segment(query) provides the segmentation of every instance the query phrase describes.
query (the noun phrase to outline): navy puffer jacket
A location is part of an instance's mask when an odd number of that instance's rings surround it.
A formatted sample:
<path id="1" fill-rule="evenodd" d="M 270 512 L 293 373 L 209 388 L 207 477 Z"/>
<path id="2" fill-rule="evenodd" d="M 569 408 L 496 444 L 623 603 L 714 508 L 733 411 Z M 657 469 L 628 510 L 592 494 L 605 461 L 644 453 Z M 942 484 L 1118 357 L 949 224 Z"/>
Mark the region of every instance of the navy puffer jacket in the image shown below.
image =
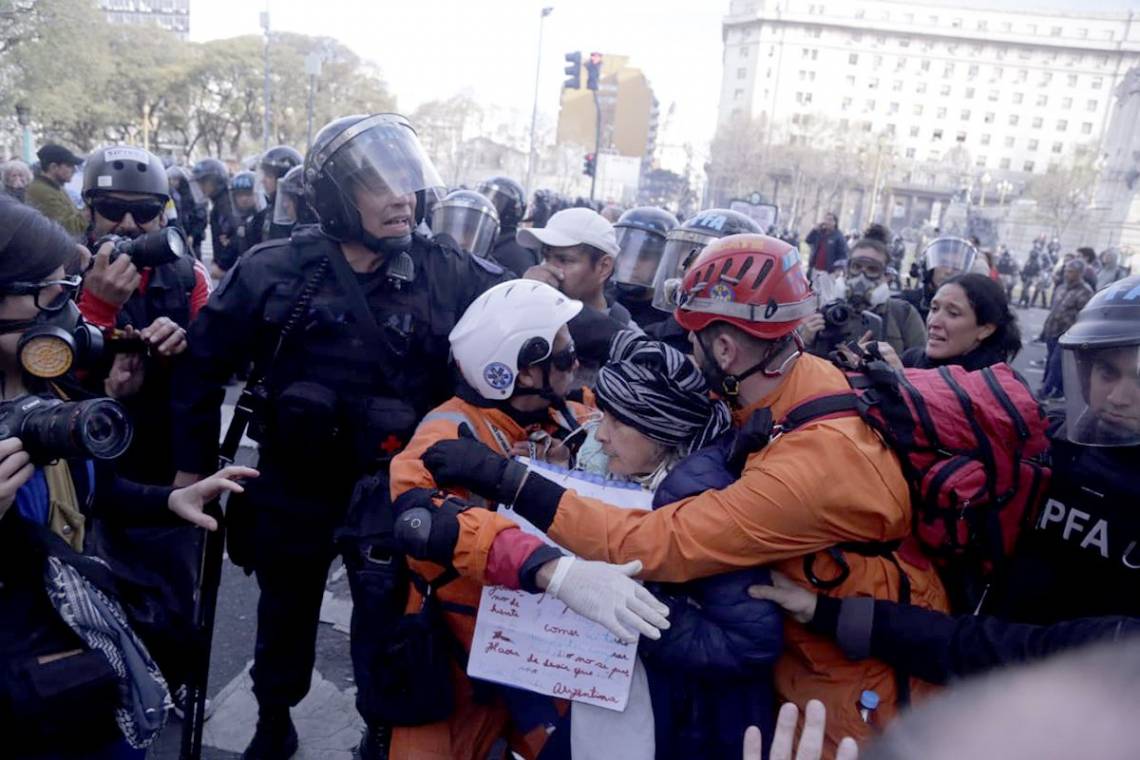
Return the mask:
<path id="1" fill-rule="evenodd" d="M 779 608 L 773 603 L 748 597 L 748 585 L 770 583 L 769 572 L 762 568 L 750 568 L 679 584 L 649 584 L 655 596 L 670 607 L 670 627 L 657 642 L 642 638 L 639 649 L 648 673 L 656 724 L 658 760 L 687 757 L 738 757 L 743 734 L 748 725 L 760 725 L 765 738 L 772 736 L 775 707 L 771 668 L 781 652 L 783 624 Z M 730 432 L 709 446 L 683 459 L 673 468 L 654 494 L 654 509 L 711 489 L 725 488 L 739 477 L 726 464 L 734 435 Z"/>

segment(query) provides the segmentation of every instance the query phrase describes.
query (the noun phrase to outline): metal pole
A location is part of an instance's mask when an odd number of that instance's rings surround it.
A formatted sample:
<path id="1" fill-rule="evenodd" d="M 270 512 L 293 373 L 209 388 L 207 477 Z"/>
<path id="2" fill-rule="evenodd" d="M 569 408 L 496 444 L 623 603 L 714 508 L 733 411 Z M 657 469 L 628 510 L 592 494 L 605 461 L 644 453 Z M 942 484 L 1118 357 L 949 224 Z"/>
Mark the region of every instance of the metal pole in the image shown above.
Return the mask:
<path id="1" fill-rule="evenodd" d="M 23 126 L 23 161 L 30 166 L 34 162 L 33 140 L 32 129 L 29 123 Z"/>
<path id="2" fill-rule="evenodd" d="M 307 109 L 307 147 L 311 147 L 312 141 L 312 130 L 314 107 L 315 75 L 310 75 L 308 104 Z"/>
<path id="3" fill-rule="evenodd" d="M 600 162 L 600 155 L 599 151 L 600 143 L 602 120 L 600 102 L 598 90 L 594 90 L 593 92 L 596 115 L 595 144 L 594 147 L 594 170 L 591 179 L 590 199 L 592 202 L 595 198 L 596 179 Z"/>
<path id="4" fill-rule="evenodd" d="M 534 91 L 527 170 L 525 185 L 525 197 L 530 198 L 532 181 L 534 169 L 536 149 L 535 140 L 537 111 L 542 54 L 543 35 L 545 18 L 552 12 L 553 7 L 544 7 L 541 11 L 539 29 Z"/>
<path id="5" fill-rule="evenodd" d="M 266 5 L 266 10 L 262 15 L 262 24 L 265 34 L 264 57 L 264 92 L 263 129 L 263 149 L 267 151 L 269 147 L 270 115 L 270 29 L 269 4 L 267 0 Z"/>

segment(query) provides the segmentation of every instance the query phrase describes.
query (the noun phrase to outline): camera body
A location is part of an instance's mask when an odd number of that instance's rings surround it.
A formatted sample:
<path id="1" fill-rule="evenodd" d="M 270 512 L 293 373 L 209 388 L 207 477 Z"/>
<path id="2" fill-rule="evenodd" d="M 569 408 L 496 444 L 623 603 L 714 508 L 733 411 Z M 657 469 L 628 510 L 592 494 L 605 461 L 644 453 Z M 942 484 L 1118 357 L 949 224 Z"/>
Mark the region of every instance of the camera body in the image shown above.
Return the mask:
<path id="1" fill-rule="evenodd" d="M 837 301 L 824 306 L 821 311 L 828 327 L 843 327 L 848 321 L 851 314 L 851 309 L 849 305 L 846 301 Z"/>
<path id="2" fill-rule="evenodd" d="M 76 458 L 113 459 L 123 454 L 130 444 L 133 436 L 133 429 L 126 411 L 119 402 L 107 397 L 75 402 L 66 402 L 53 397 L 26 395 L 0 404 L 0 439 L 18 436 L 34 464 L 41 465 L 62 459 Z"/>
<path id="3" fill-rule="evenodd" d="M 96 243 L 97 248 L 105 242 L 111 241 L 113 245 L 111 256 L 112 262 L 122 255 L 129 255 L 133 263 L 137 268 L 154 267 L 175 262 L 186 254 L 187 244 L 178 228 L 168 227 L 146 233 L 134 238 L 128 238 L 116 235 L 109 235 L 102 238 Z"/>

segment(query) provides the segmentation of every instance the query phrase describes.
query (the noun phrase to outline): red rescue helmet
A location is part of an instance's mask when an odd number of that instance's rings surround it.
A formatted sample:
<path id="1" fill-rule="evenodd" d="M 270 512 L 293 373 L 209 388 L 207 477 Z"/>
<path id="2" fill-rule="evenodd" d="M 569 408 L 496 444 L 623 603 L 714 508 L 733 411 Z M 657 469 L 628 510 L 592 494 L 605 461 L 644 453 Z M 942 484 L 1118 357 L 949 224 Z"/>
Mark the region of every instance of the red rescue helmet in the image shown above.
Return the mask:
<path id="1" fill-rule="evenodd" d="M 687 271 L 676 294 L 675 320 L 687 331 L 698 332 L 716 322 L 730 324 L 760 339 L 775 340 L 786 337 L 808 316 L 816 310 L 816 298 L 803 271 L 799 250 L 782 240 L 758 234 L 739 234 L 725 237 L 708 244 Z"/>

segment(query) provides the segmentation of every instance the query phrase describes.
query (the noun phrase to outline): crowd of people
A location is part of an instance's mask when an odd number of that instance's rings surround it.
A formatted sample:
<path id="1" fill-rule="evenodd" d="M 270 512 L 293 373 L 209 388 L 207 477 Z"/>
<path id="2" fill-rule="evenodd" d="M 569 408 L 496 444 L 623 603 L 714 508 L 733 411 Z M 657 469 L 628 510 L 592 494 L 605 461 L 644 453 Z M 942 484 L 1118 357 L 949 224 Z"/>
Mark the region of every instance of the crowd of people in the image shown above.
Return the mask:
<path id="1" fill-rule="evenodd" d="M 1022 266 L 961 237 L 937 236 L 919 250 L 913 288 L 902 288 L 902 239 L 877 223 L 848 241 L 831 213 L 799 245 L 732 210 L 708 208 L 684 220 L 661 208 L 569 203 L 500 175 L 448 193 L 407 119 L 384 113 L 338 118 L 319 131 L 306 155 L 279 145 L 236 174 L 215 157 L 181 168 L 135 145 L 107 145 L 81 158 L 60 145 L 43 145 L 35 175 L 10 162 L 0 169 L 7 197 L 0 204 L 0 754 L 23 758 L 141 758 L 174 711 L 200 718 L 200 676 L 185 653 L 201 636 L 202 536 L 225 525 L 229 559 L 255 576 L 259 591 L 252 683 L 259 717 L 245 760 L 287 760 L 300 746 L 290 712 L 309 692 L 322 599 L 333 559 L 343 557 L 353 598 L 350 644 L 363 759 L 526 758 L 791 758 L 798 710 L 807 715 L 796 758 L 866 757 L 1037 757 L 1042 736 L 998 731 L 1002 716 L 1030 716 L 1047 696 L 1062 708 L 1040 727 L 1077 746 L 1087 714 L 1073 699 L 1103 700 L 1103 757 L 1125 757 L 1136 743 L 1126 694 L 1135 673 L 1140 525 L 1140 278 L 1125 272 L 1115 251 L 1064 254 L 1041 239 Z M 469 677 L 465 671 L 484 585 L 546 594 L 625 641 L 639 641 L 626 709 L 617 712 Z M 1047 304 L 1044 409 L 1010 365 L 1023 346 L 1011 293 L 1020 274 L 1022 305 Z M 643 492 L 652 509 L 628 509 L 592 499 L 539 474 L 536 462 Z M 246 383 L 229 429 L 220 429 L 225 388 L 238 377 Z M 243 433 L 258 443 L 256 469 L 231 464 Z M 1104 648 L 1044 663 L 1031 662 L 1096 641 Z M 1068 680 L 1076 667 L 1100 668 L 1076 692 Z M 80 208 L 64 190 L 81 166 Z M 554 541 L 520 530 L 516 515 Z M 982 742 L 969 721 L 991 727 Z M 971 687 L 955 680 L 990 673 Z"/>

